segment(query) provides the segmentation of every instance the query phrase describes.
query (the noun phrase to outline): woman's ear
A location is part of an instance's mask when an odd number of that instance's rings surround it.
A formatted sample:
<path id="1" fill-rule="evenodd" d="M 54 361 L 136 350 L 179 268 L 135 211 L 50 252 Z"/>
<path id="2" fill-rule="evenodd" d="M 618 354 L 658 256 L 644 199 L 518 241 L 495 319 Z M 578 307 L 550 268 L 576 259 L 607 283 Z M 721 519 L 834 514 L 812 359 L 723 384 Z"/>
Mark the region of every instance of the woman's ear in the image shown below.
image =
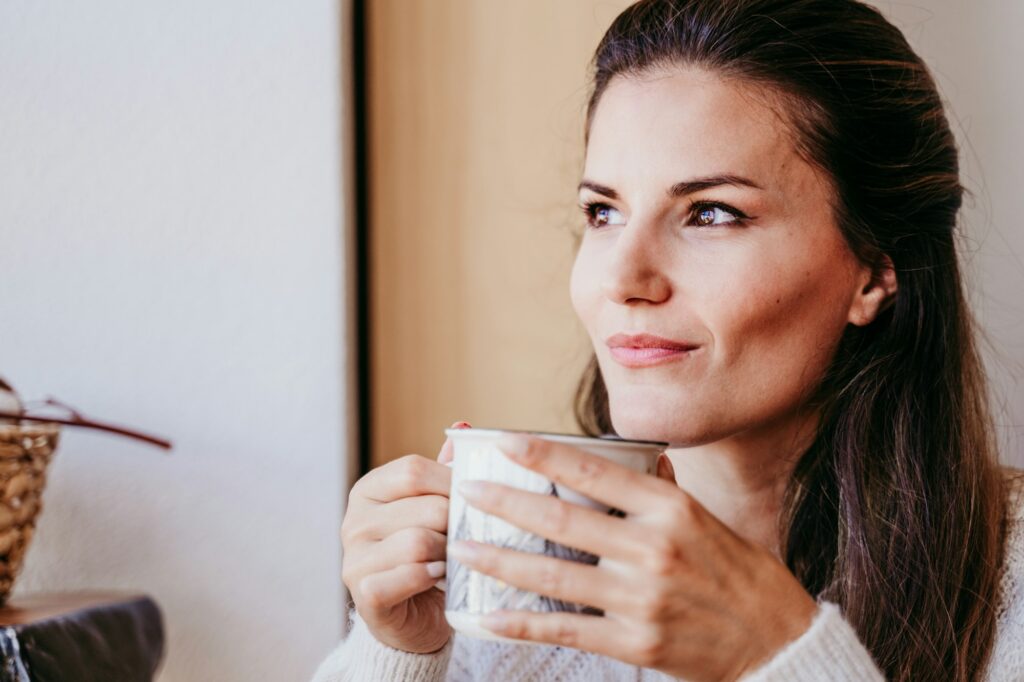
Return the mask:
<path id="1" fill-rule="evenodd" d="M 849 310 L 848 321 L 857 326 L 865 326 L 869 324 L 883 311 L 893 304 L 898 288 L 898 284 L 893 263 L 888 255 L 883 254 L 874 267 L 863 267 L 859 274 L 859 288 L 854 297 Z"/>

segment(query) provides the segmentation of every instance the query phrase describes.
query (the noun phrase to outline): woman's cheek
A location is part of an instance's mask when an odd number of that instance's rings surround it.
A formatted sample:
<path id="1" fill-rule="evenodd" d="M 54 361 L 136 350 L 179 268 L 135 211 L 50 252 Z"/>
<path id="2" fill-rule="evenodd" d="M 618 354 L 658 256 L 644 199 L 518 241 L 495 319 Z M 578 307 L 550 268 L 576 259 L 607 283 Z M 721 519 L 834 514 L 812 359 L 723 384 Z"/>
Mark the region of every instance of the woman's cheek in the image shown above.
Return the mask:
<path id="1" fill-rule="evenodd" d="M 800 276 L 796 278 L 764 276 L 759 286 L 749 286 L 745 294 L 738 294 L 730 301 L 722 298 L 713 325 L 722 369 L 729 377 L 729 385 L 744 387 L 743 394 L 735 397 L 741 402 L 752 396 L 760 396 L 766 410 L 782 409 L 800 401 L 822 376 L 845 326 L 842 300 L 831 291 L 826 278 L 808 277 L 806 271 L 798 271 Z"/>

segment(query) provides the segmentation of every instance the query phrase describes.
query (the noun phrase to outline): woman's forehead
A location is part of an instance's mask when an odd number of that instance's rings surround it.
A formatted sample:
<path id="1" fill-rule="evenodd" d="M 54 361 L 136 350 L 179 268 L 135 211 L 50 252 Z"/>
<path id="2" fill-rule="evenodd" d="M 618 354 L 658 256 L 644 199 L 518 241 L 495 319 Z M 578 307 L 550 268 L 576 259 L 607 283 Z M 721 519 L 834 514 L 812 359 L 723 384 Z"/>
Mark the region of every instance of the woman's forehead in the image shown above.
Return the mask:
<path id="1" fill-rule="evenodd" d="M 676 68 L 669 72 L 613 78 L 602 95 L 593 116 L 588 140 L 584 177 L 604 184 L 662 181 L 672 183 L 683 177 L 728 173 L 749 177 L 766 189 L 806 181 L 801 176 L 814 171 L 797 155 L 792 130 L 761 88 L 733 79 L 725 79 L 703 70 Z"/>

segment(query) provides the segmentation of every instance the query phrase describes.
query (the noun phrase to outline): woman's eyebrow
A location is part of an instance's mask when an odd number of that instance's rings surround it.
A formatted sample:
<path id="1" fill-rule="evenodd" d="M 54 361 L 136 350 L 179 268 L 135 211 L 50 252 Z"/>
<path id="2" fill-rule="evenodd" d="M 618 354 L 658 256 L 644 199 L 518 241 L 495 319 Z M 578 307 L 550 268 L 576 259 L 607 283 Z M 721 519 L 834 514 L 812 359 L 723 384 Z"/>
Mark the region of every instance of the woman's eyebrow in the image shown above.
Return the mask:
<path id="1" fill-rule="evenodd" d="M 693 179 L 676 183 L 669 188 L 667 194 L 671 199 L 699 191 L 722 185 L 745 186 L 757 189 L 763 189 L 759 184 L 742 176 L 731 174 L 724 174 Z M 614 200 L 619 198 L 618 194 L 614 189 L 589 180 L 584 179 L 578 186 L 578 191 L 585 188 Z"/>

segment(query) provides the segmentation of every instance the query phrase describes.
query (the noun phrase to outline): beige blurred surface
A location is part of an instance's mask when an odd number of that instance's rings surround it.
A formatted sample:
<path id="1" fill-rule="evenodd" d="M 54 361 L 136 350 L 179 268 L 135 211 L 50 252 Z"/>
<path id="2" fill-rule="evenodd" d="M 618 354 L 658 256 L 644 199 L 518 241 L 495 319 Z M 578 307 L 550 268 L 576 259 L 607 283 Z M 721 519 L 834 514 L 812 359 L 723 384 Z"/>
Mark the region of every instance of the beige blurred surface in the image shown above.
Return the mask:
<path id="1" fill-rule="evenodd" d="M 576 233 L 581 226 L 575 190 L 583 162 L 582 126 L 591 56 L 604 30 L 629 1 L 559 0 L 430 0 L 376 0 L 368 4 L 370 207 L 371 240 L 372 444 L 374 466 L 412 451 L 433 457 L 444 440 L 443 429 L 460 419 L 477 426 L 576 432 L 571 408 L 576 382 L 589 354 L 589 343 L 570 305 L 568 285 Z"/>

